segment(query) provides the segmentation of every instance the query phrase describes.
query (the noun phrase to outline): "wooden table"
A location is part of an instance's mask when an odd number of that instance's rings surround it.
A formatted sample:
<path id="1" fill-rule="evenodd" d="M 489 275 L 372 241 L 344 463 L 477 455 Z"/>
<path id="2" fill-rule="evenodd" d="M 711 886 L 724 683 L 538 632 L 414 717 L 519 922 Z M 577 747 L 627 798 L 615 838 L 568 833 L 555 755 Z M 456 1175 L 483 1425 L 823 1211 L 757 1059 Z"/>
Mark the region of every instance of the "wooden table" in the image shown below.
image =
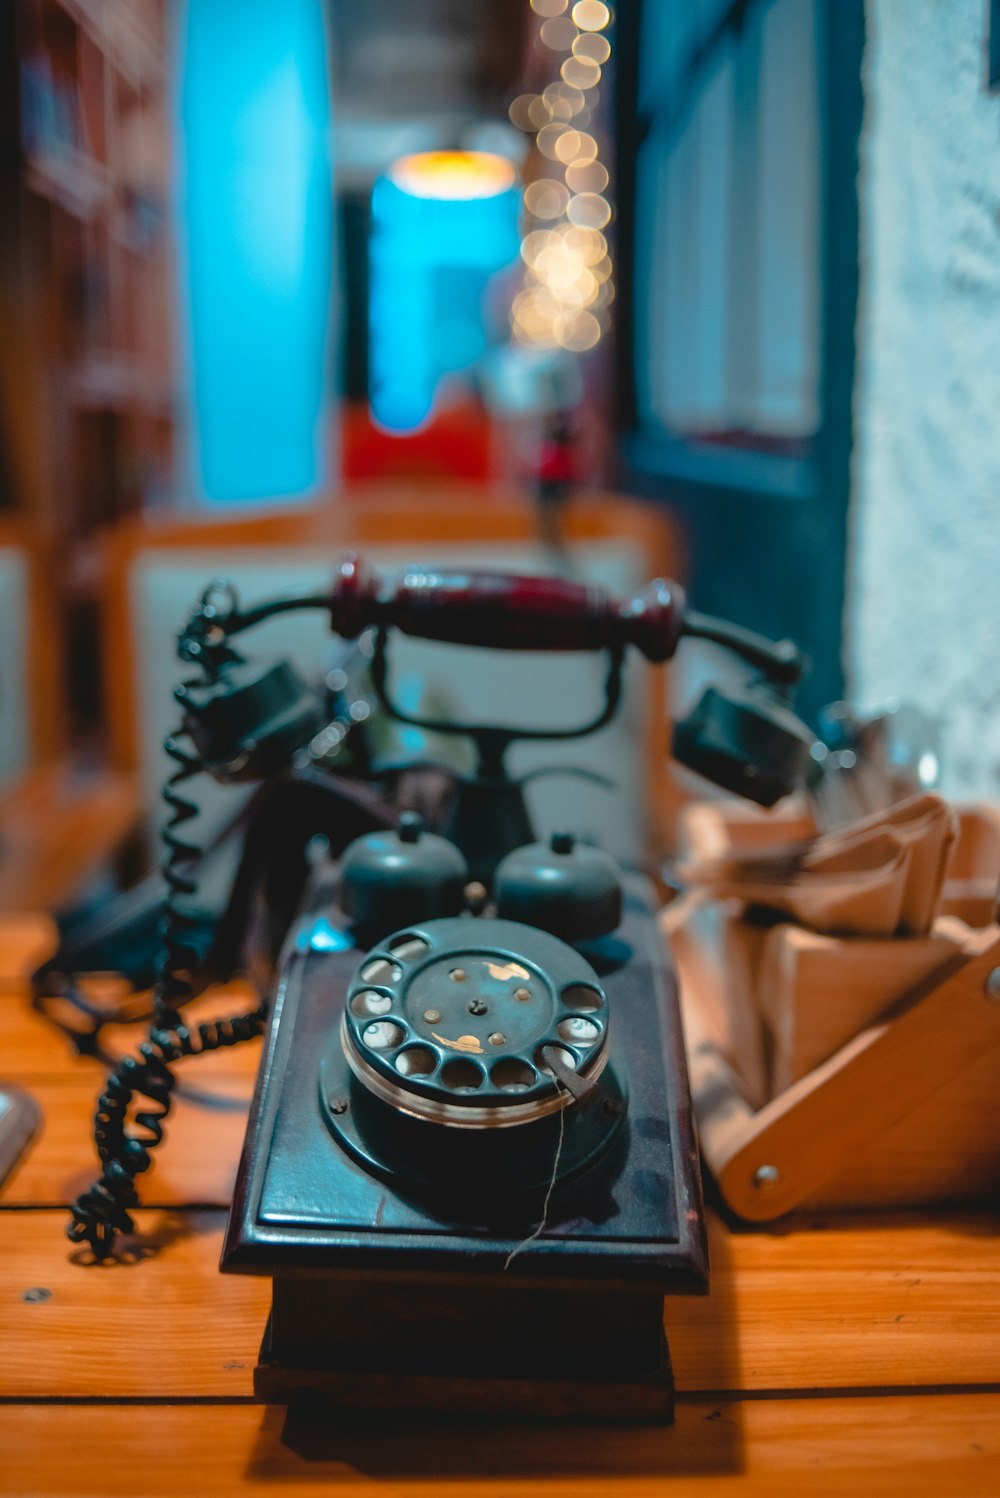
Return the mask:
<path id="1" fill-rule="evenodd" d="M 103 1071 L 95 1061 L 74 1059 L 63 1037 L 30 1010 L 20 977 L 38 946 L 39 923 L 0 921 L 0 1003 L 5 1041 L 0 1073 L 34 1093 L 45 1111 L 44 1132 L 0 1193 L 0 1492 L 19 1495 L 190 1494 L 311 1494 L 368 1484 L 391 1494 L 589 1495 L 873 1493 L 975 1495 L 1000 1493 L 1000 1298 L 995 1214 L 810 1220 L 769 1233 L 735 1233 L 711 1218 L 712 1289 L 709 1298 L 669 1301 L 667 1322 L 680 1394 L 677 1424 L 666 1429 L 526 1427 L 351 1416 L 326 1428 L 252 1401 L 252 1371 L 267 1311 L 268 1281 L 217 1275 L 220 1242 L 256 1063 L 257 1044 L 188 1062 L 167 1141 L 145 1183 L 140 1237 L 124 1263 L 97 1265 L 65 1239 L 66 1204 L 94 1175 L 88 1123 Z M 109 1037 L 116 1051 L 136 1042 L 124 1029 Z"/>

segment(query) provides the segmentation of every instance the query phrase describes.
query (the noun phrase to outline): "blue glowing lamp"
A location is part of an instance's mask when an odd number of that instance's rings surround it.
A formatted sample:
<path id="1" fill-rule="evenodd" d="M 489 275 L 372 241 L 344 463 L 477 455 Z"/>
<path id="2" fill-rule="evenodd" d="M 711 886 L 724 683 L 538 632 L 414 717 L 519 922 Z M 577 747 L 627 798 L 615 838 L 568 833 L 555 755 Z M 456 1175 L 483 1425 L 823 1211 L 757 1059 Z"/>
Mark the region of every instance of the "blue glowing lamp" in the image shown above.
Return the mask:
<path id="1" fill-rule="evenodd" d="M 502 156 L 476 151 L 440 151 L 403 157 L 373 188 L 370 254 L 370 399 L 374 420 L 392 432 L 410 432 L 428 421 L 441 377 L 473 366 L 491 341 L 483 304 L 488 280 L 517 258 L 520 241 L 518 226 L 520 199 L 515 168 Z"/>
<path id="2" fill-rule="evenodd" d="M 180 239 L 192 388 L 192 458 L 203 499 L 216 504 L 306 495 L 323 484 L 328 402 L 333 236 L 327 43 L 323 0 L 183 0 L 180 9 Z"/>

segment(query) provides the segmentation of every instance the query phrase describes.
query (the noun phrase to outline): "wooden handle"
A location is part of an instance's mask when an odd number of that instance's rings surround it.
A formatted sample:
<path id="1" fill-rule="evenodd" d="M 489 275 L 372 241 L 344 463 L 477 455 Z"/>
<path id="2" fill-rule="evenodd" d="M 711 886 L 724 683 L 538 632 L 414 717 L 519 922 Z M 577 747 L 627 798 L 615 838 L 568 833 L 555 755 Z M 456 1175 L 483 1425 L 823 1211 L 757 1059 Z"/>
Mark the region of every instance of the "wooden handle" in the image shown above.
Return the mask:
<path id="1" fill-rule="evenodd" d="M 409 635 L 426 639 L 500 649 L 563 651 L 592 651 L 631 644 L 652 661 L 661 662 L 674 655 L 683 622 L 684 592 L 676 583 L 657 578 L 640 595 L 617 601 L 606 590 L 560 578 L 525 576 L 467 569 L 435 569 L 413 566 L 384 579 L 352 554 L 340 562 L 330 594 L 331 623 L 336 632 L 350 639 L 369 626 L 392 626 Z"/>

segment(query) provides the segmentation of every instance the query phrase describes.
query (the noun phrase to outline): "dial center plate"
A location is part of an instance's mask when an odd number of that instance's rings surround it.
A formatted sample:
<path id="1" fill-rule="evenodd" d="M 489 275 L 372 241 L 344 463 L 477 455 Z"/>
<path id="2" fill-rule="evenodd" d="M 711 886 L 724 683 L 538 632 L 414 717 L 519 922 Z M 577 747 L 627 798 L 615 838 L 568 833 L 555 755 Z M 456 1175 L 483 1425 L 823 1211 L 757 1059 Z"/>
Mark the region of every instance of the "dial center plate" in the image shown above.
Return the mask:
<path id="1" fill-rule="evenodd" d="M 566 1100 L 550 1065 L 551 1059 L 582 1076 L 598 1076 L 606 1060 L 607 1016 L 605 995 L 596 973 L 577 951 L 549 933 L 516 922 L 468 917 L 433 921 L 390 936 L 367 955 L 349 989 L 342 1030 L 343 1051 L 357 1079 L 385 1102 L 443 1122 L 513 1124 L 561 1107 Z"/>

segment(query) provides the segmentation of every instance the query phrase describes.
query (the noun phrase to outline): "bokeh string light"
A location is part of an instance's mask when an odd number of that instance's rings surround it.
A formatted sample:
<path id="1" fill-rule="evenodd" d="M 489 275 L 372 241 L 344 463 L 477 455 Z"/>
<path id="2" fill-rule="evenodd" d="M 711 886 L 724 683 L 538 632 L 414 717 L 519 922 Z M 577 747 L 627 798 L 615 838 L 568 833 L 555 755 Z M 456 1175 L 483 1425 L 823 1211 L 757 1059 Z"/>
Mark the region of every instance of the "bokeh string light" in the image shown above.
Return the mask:
<path id="1" fill-rule="evenodd" d="M 599 0 L 529 0 L 540 21 L 539 39 L 552 53 L 558 76 L 538 94 L 521 94 L 509 107 L 510 121 L 525 134 L 533 134 L 545 174 L 528 184 L 523 198 L 528 221 L 520 250 L 525 266 L 524 283 L 511 308 L 514 340 L 528 348 L 584 352 L 596 346 L 607 326 L 608 309 L 613 299 L 612 262 L 604 232 L 613 214 L 606 193 L 610 175 L 599 157 L 598 141 L 588 130 L 595 112 L 602 70 L 611 56 L 611 46 L 603 31 L 611 22 L 611 11 Z"/>

